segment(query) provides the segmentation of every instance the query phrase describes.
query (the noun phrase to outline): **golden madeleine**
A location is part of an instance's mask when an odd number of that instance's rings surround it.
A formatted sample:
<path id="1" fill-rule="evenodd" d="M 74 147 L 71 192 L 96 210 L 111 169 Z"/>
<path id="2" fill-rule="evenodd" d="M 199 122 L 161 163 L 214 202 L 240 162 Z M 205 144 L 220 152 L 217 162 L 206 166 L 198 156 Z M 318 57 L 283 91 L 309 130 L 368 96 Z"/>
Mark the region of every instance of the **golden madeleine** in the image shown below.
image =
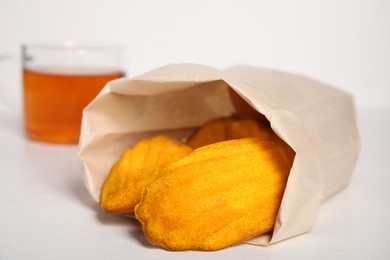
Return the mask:
<path id="1" fill-rule="evenodd" d="M 179 141 L 161 135 L 151 138 L 142 140 L 133 147 L 126 150 L 118 161 L 114 165 L 111 170 L 103 185 L 101 192 L 99 205 L 108 212 L 119 213 L 132 213 L 136 204 L 140 201 L 142 190 L 151 183 L 161 170 L 171 163 L 180 159 L 192 152 L 191 148 Z"/>
<path id="2" fill-rule="evenodd" d="M 268 121 L 259 121 L 252 119 L 240 119 L 229 117 L 227 118 L 220 118 L 207 122 L 195 131 L 195 133 L 188 138 L 186 144 L 194 149 L 210 144 L 222 141 L 244 138 L 272 139 L 273 132 L 270 126 Z"/>
<path id="3" fill-rule="evenodd" d="M 194 149 L 210 144 L 222 141 L 226 141 L 228 137 L 227 129 L 227 125 L 235 121 L 233 118 L 219 118 L 208 121 L 196 130 L 194 134 L 189 137 L 186 143 L 189 146 Z"/>
<path id="4" fill-rule="evenodd" d="M 159 176 L 143 191 L 141 201 L 135 208 L 135 216 L 141 222 L 144 233 L 150 243 L 171 250 L 218 250 L 242 242 L 259 235 L 272 230 L 282 198 L 291 166 L 282 157 L 274 140 L 262 140 L 258 138 L 247 138 L 219 142 L 201 147 L 165 168 Z"/>

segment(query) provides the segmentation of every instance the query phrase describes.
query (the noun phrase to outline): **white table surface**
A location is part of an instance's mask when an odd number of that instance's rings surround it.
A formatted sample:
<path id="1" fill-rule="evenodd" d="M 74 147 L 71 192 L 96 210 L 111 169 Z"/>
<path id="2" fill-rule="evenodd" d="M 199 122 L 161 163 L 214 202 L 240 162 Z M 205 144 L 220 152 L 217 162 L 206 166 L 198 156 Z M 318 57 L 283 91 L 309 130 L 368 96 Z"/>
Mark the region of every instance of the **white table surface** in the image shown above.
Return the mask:
<path id="1" fill-rule="evenodd" d="M 143 236 L 139 224 L 134 220 L 104 213 L 99 210 L 83 186 L 77 146 L 52 145 L 28 141 L 24 136 L 20 119 L 0 113 L 0 259 L 164 259 L 345 259 L 390 259 L 390 224 L 390 110 L 370 109 L 358 109 L 362 148 L 357 167 L 349 187 L 327 201 L 322 206 L 317 223 L 309 233 L 266 247 L 261 247 L 244 244 L 214 252 L 168 252 L 162 249 L 149 246 Z"/>

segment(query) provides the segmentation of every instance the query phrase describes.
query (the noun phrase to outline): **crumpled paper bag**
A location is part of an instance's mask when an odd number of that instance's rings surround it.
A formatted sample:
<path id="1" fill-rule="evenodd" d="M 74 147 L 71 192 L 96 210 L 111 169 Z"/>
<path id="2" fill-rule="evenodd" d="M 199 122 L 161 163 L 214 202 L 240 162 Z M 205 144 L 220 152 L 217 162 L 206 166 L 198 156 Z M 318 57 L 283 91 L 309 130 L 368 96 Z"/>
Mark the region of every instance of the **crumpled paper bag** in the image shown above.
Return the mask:
<path id="1" fill-rule="evenodd" d="M 84 109 L 81 130 L 79 155 L 82 163 L 85 185 L 93 197 L 98 200 L 101 187 L 111 167 L 124 150 L 141 139 L 158 134 L 165 134 L 177 138 L 185 138 L 197 127 L 209 120 L 234 113 L 235 109 L 229 96 L 229 87 L 269 120 L 272 128 L 296 153 L 273 233 L 260 236 L 247 242 L 262 245 L 274 243 L 309 231 L 315 222 L 322 202 L 346 186 L 352 175 L 359 151 L 359 139 L 352 95 L 341 90 L 304 76 L 268 69 L 244 66 L 233 67 L 222 71 L 208 66 L 191 64 L 175 64 L 165 66 L 131 79 L 120 79 L 109 82 L 97 97 Z"/>

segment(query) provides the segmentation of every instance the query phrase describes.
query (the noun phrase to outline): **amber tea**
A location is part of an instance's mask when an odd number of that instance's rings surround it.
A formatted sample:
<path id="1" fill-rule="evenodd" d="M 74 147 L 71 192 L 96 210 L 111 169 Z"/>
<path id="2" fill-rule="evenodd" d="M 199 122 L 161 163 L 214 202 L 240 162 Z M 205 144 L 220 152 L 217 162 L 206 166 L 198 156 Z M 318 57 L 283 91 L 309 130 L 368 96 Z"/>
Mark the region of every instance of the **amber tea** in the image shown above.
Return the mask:
<path id="1" fill-rule="evenodd" d="M 55 72 L 46 70 L 24 70 L 23 76 L 24 80 L 24 107 L 25 125 L 26 133 L 28 137 L 35 140 L 59 143 L 77 143 L 79 138 L 82 112 L 85 106 L 89 104 L 105 85 L 109 81 L 124 76 L 123 72 L 115 71 L 91 71 L 87 72 L 79 69 L 77 73 L 61 72 L 59 71 Z"/>
<path id="2" fill-rule="evenodd" d="M 63 43 L 45 43 L 27 44 L 22 46 L 23 68 L 24 108 L 24 124 L 27 137 L 33 140 L 56 143 L 76 144 L 79 140 L 83 109 L 98 95 L 107 82 L 125 76 L 121 67 L 123 47 L 119 45 L 96 43 L 86 45 L 81 43 L 65 42 Z"/>

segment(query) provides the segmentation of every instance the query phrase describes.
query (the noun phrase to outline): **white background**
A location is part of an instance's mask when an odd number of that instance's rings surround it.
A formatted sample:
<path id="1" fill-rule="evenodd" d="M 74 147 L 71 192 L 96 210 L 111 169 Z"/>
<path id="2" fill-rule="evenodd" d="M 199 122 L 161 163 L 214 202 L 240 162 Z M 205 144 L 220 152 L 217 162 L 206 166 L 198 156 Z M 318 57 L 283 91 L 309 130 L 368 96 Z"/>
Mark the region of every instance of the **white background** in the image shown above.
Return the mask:
<path id="1" fill-rule="evenodd" d="M 323 1 L 301 0 L 294 1 L 208 0 L 192 0 L 188 1 L 174 0 L 155 1 L 109 0 L 0 0 L 0 55 L 18 57 L 21 43 L 39 40 L 110 40 L 123 43 L 127 46 L 126 67 L 131 77 L 164 64 L 182 62 L 196 62 L 222 68 L 238 64 L 246 64 L 269 67 L 302 73 L 337 86 L 353 93 L 359 106 L 368 107 L 389 107 L 390 89 L 390 0 L 337 0 Z M 2 103 L 11 103 L 20 102 L 20 83 L 16 83 L 20 77 L 15 71 L 7 72 L 7 66 L 18 66 L 17 62 L 5 64 L 0 64 L 3 74 L 0 81 Z M 14 105 L 13 110 L 20 111 L 20 105 Z"/>
<path id="2" fill-rule="evenodd" d="M 271 1 L 222 1 L 204 0 L 194 1 L 166 0 L 162 1 L 100 0 L 0 0 L 0 106 L 0 259 L 241 259 L 389 259 L 390 220 L 390 159 L 390 4 L 389 0 Z M 304 74 L 337 86 L 352 93 L 356 97 L 357 112 L 362 143 L 362 150 L 354 176 L 349 187 L 322 205 L 317 223 L 309 233 L 277 244 L 267 248 L 241 245 L 212 253 L 189 252 L 173 253 L 148 246 L 137 223 L 100 212 L 83 187 L 76 146 L 58 146 L 32 142 L 24 138 L 21 116 L 21 90 L 19 53 L 21 43 L 45 39 L 50 40 L 109 40 L 123 43 L 127 46 L 126 67 L 131 77 L 164 64 L 182 62 L 202 63 L 222 69 L 237 64 L 247 64 L 275 68 Z"/>

